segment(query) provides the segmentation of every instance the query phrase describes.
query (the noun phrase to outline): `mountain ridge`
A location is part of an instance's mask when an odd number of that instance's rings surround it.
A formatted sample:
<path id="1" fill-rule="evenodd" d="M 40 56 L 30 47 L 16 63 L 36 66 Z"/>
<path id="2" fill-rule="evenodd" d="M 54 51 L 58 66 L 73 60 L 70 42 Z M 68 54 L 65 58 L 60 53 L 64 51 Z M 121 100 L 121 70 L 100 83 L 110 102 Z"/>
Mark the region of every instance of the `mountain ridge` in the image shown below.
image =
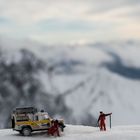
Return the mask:
<path id="1" fill-rule="evenodd" d="M 139 58 L 139 49 L 138 43 L 125 43 L 119 43 L 118 48 L 116 44 L 105 44 L 100 47 L 100 44 L 87 45 L 83 46 L 71 46 L 51 47 L 39 46 L 35 42 L 35 48 L 33 43 L 26 43 L 26 48 L 23 44 L 22 48 L 15 47 L 11 53 L 10 44 L 8 50 L 8 42 L 5 49 L 4 43 L 2 43 L 0 51 L 0 70 L 1 74 L 0 91 L 1 99 L 0 97 L 1 108 L 0 119 L 2 123 L 0 127 L 2 128 L 10 126 L 10 114 L 12 109 L 18 106 L 25 106 L 29 105 L 39 107 L 37 108 L 47 110 L 50 115 L 54 117 L 63 117 L 67 123 L 75 124 L 96 125 L 96 123 L 100 110 L 107 112 L 113 112 L 113 116 L 112 120 L 115 125 L 120 124 L 135 124 L 140 123 L 139 120 L 140 115 L 138 107 L 139 105 L 139 71 L 140 67 Z M 3 109 L 6 107 L 6 111 Z"/>

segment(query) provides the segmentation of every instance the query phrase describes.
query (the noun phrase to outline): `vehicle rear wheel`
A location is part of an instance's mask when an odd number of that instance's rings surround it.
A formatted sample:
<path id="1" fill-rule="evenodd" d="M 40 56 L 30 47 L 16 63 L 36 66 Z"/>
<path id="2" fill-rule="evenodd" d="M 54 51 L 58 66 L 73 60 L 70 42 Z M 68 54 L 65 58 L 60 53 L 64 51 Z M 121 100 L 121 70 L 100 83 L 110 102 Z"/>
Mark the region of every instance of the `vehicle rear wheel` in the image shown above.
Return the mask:
<path id="1" fill-rule="evenodd" d="M 23 128 L 22 130 L 22 134 L 25 136 L 30 136 L 31 134 L 31 129 L 29 128 Z"/>
<path id="2" fill-rule="evenodd" d="M 15 120 L 13 116 L 12 121 L 12 128 L 15 128 Z"/>

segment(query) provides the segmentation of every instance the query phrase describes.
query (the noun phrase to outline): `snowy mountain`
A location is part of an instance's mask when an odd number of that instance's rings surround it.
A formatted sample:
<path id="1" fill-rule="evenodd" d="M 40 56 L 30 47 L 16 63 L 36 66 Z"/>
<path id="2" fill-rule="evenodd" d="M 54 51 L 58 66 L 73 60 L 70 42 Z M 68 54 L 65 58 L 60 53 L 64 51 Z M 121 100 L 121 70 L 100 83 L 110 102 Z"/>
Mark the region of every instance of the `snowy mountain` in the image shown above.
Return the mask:
<path id="1" fill-rule="evenodd" d="M 10 113 L 15 107 L 28 106 L 35 106 L 38 108 L 47 110 L 50 115 L 54 117 L 62 117 L 68 123 L 73 124 L 96 125 L 97 119 L 100 111 L 102 110 L 106 112 L 113 112 L 112 121 L 113 125 L 124 124 L 136 124 L 140 123 L 139 117 L 140 117 L 139 107 L 140 75 L 140 61 L 139 63 L 140 42 L 136 41 L 116 42 L 89 44 L 80 45 L 78 44 L 65 46 L 61 45 L 55 46 L 46 46 L 30 41 L 25 41 L 19 42 L 12 40 L 7 40 L 1 39 L 0 42 L 0 83 L 0 128 L 10 127 Z"/>
<path id="2" fill-rule="evenodd" d="M 100 132 L 98 129 L 98 128 L 86 126 L 78 126 L 68 125 L 63 133 L 62 132 L 60 137 L 57 137 L 57 139 L 62 140 L 98 140 L 139 140 L 140 138 L 140 126 L 121 126 L 113 127 L 110 131 L 109 127 L 108 130 L 105 132 Z M 41 140 L 46 139 L 51 140 L 56 139 L 56 137 L 50 136 L 47 135 L 46 132 L 36 132 L 31 135 L 33 136 L 27 137 L 21 136 L 21 135 L 17 133 L 19 132 L 15 132 L 11 129 L 2 129 L 4 130 L 0 130 L 0 138 L 4 140 L 14 140 L 18 139 L 23 140 L 26 138 L 28 140 L 34 139 L 38 140 L 43 139 Z"/>

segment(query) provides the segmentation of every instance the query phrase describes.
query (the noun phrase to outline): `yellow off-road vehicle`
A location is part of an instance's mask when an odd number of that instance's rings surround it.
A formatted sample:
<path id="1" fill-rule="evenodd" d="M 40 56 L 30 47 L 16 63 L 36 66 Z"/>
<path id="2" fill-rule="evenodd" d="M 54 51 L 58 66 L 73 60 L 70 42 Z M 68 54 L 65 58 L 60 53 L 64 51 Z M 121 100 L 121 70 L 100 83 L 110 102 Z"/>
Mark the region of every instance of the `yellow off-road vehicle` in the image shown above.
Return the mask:
<path id="1" fill-rule="evenodd" d="M 48 113 L 43 111 L 37 112 L 37 109 L 33 107 L 27 107 L 23 108 L 16 108 L 13 112 L 11 118 L 12 122 L 12 126 L 13 130 L 15 130 L 21 133 L 22 135 L 27 136 L 32 135 L 30 134 L 34 131 L 38 131 L 47 130 L 51 127 L 51 123 L 53 119 L 50 117 L 49 117 Z M 63 131 L 64 125 L 63 120 L 57 120 L 59 121 L 61 130 Z"/>

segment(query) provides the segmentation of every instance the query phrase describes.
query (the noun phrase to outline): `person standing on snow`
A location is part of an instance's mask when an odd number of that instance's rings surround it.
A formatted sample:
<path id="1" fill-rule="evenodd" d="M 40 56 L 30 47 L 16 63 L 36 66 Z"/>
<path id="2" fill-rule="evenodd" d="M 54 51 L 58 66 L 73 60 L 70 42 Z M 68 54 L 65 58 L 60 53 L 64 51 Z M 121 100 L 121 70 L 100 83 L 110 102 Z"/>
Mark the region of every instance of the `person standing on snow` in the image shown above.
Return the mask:
<path id="1" fill-rule="evenodd" d="M 106 116 L 108 116 L 112 114 L 113 113 L 104 114 L 101 110 L 100 112 L 100 116 L 99 114 L 98 122 L 100 129 L 100 131 L 106 131 L 106 126 L 105 122 Z"/>
<path id="2" fill-rule="evenodd" d="M 60 136 L 59 129 L 59 124 L 58 120 L 53 120 L 52 122 L 52 126 L 49 128 L 47 132 L 49 136 L 50 135 L 55 136 L 55 135 Z"/>

